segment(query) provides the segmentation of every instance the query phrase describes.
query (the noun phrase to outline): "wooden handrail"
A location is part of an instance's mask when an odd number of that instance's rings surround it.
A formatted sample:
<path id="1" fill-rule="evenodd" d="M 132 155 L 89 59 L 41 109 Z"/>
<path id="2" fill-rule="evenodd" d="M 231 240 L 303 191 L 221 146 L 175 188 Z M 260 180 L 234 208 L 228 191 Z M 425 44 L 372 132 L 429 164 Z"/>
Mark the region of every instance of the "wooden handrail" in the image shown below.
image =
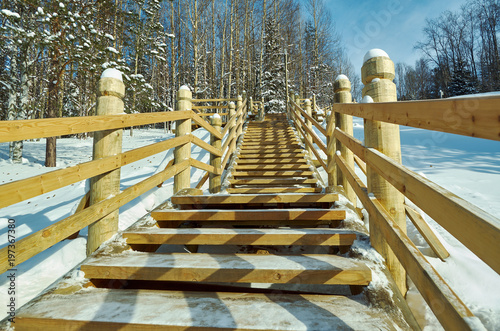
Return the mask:
<path id="1" fill-rule="evenodd" d="M 191 136 L 184 136 L 170 139 L 135 149 L 116 155 L 83 163 L 77 165 L 62 169 L 55 170 L 44 174 L 0 185 L 0 208 L 8 206 L 66 186 L 107 172 L 121 167 L 147 157 L 175 147 L 183 145 L 191 141 Z"/>
<path id="2" fill-rule="evenodd" d="M 500 220 L 422 176 L 415 173 L 374 149 L 365 147 L 357 140 L 341 132 L 337 127 L 334 136 L 347 146 L 354 146 L 351 150 L 367 164 L 413 202 L 420 208 L 497 272 L 500 273 Z"/>
<path id="3" fill-rule="evenodd" d="M 207 151 L 214 155 L 218 156 L 222 156 L 222 152 L 211 145 L 207 143 L 199 138 L 193 135 L 191 135 L 191 142 L 194 144 Z"/>
<path id="4" fill-rule="evenodd" d="M 228 105 L 223 105 L 215 106 L 211 105 L 213 106 L 193 106 L 192 109 L 227 109 L 228 107 Z"/>
<path id="5" fill-rule="evenodd" d="M 407 236 L 399 227 L 389 214 L 376 198 L 370 198 L 366 187 L 363 183 L 356 175 L 353 169 L 349 168 L 341 156 L 336 153 L 335 158 L 338 165 L 346 177 L 369 214 L 379 225 L 388 243 L 396 255 L 398 259 L 407 271 L 410 277 L 438 319 L 445 329 L 454 330 L 471 330 L 471 326 L 466 319 L 474 316 L 467 307 L 453 291 Z"/>
<path id="6" fill-rule="evenodd" d="M 164 170 L 126 189 L 117 195 L 92 205 L 78 213 L 70 216 L 17 241 L 16 246 L 16 266 L 37 254 L 43 251 L 76 232 L 93 223 L 115 210 L 150 190 L 151 189 L 189 167 L 191 160 L 186 160 L 182 162 Z M 9 264 L 8 257 L 8 245 L 0 250 L 0 274 L 13 267 Z"/>
<path id="7" fill-rule="evenodd" d="M 320 124 L 312 117 L 308 114 L 299 106 L 292 100 L 291 101 L 292 103 L 301 114 L 305 117 L 312 122 L 312 123 L 323 135 L 327 136 L 327 131 L 323 128 L 321 124 Z"/>
<path id="8" fill-rule="evenodd" d="M 321 166 L 326 170 L 329 168 L 327 166 L 317 151 L 314 147 L 312 143 L 307 139 L 304 139 L 305 143 L 310 147 L 310 149 L 316 157 Z M 294 120 L 296 124 L 296 127 L 300 132 L 304 137 L 305 135 L 305 133 L 303 129 L 299 124 L 298 126 L 297 119 L 299 117 L 294 117 Z"/>
<path id="9" fill-rule="evenodd" d="M 199 115 L 192 112 L 191 111 L 192 116 L 192 120 L 199 125 L 204 128 L 211 134 L 215 135 L 216 137 L 221 139 L 223 138 L 221 132 L 219 132 L 213 128 L 210 124 L 199 116 Z"/>
<path id="10" fill-rule="evenodd" d="M 316 134 L 315 132 L 311 130 L 301 118 L 295 114 L 294 113 L 294 117 L 299 121 L 300 121 L 301 127 L 302 129 L 307 131 L 320 149 L 326 154 L 327 152 L 327 148 L 325 145 L 321 140 Z"/>
<path id="11" fill-rule="evenodd" d="M 221 175 L 222 173 L 223 172 L 219 169 L 216 169 L 216 168 L 210 165 L 197 160 L 191 158 L 190 161 L 191 166 L 192 166 L 201 170 L 208 171 L 206 172 L 212 173 L 217 175 Z"/>
<path id="12" fill-rule="evenodd" d="M 362 118 L 430 130 L 500 141 L 500 128 L 499 124 L 500 114 L 500 96 L 478 97 L 474 98 L 412 101 L 358 104 L 337 104 L 333 105 L 333 111 Z"/>
<path id="13" fill-rule="evenodd" d="M 147 113 L 115 115 L 75 117 L 61 118 L 54 118 L 26 120 L 0 121 L 0 142 L 6 142 L 59 136 L 82 133 L 117 129 L 129 127 L 186 119 L 191 117 L 192 111 L 173 111 L 171 112 Z"/>

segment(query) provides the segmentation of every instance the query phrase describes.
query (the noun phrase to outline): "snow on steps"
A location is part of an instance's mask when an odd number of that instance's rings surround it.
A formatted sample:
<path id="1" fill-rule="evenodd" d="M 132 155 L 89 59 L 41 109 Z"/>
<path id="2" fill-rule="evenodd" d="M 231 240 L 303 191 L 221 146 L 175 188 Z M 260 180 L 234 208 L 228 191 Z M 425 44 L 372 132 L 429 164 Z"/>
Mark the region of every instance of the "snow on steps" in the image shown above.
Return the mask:
<path id="1" fill-rule="evenodd" d="M 170 201 L 174 204 L 197 204 L 201 205 L 222 204 L 246 204 L 250 203 L 254 204 L 259 203 L 264 204 L 287 203 L 332 203 L 339 200 L 338 194 L 261 194 L 253 195 L 221 194 L 216 195 L 200 196 L 173 196 Z"/>
<path id="2" fill-rule="evenodd" d="M 401 330 L 384 311 L 371 308 L 351 298 L 341 296 L 323 295 L 252 294 L 246 293 L 221 293 L 139 290 L 121 290 L 89 288 L 69 295 L 54 294 L 37 301 L 32 302 L 20 310 L 16 320 L 16 330 L 115 330 L 123 328 L 130 330 L 177 330 L 186 328 L 236 330 Z"/>
<path id="3" fill-rule="evenodd" d="M 171 254 L 132 252 L 127 251 L 119 254 L 103 255 L 90 258 L 80 267 L 88 279 L 115 279 L 161 281 L 214 282 L 257 283 L 289 283 L 343 285 L 368 285 L 371 280 L 371 270 L 363 264 L 350 259 L 334 255 L 313 254 L 309 255 L 274 255 L 240 254 L 175 253 Z"/>
<path id="4" fill-rule="evenodd" d="M 330 246 L 350 246 L 357 237 L 355 232 L 341 229 L 320 228 L 304 229 L 236 229 L 214 228 L 163 228 L 150 227 L 146 228 L 136 228 L 131 231 L 125 231 L 122 236 L 126 239 L 128 244 L 161 244 L 184 245 L 307 245 Z"/>

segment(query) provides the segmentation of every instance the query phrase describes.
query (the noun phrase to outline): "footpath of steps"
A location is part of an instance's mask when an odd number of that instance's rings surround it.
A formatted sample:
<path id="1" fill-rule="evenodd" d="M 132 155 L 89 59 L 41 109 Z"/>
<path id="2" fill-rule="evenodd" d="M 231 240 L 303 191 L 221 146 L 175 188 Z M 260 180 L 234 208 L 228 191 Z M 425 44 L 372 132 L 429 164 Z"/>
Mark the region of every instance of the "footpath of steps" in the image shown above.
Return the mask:
<path id="1" fill-rule="evenodd" d="M 346 252 L 359 236 L 358 232 L 340 228 L 346 216 L 345 210 L 335 209 L 338 194 L 325 193 L 306 160 L 302 145 L 283 115 L 275 115 L 265 121 L 249 123 L 228 183 L 227 194 L 201 195 L 197 192 L 190 195 L 177 195 L 151 213 L 152 219 L 139 221 L 121 234 L 122 238 L 87 258 L 80 267 L 86 278 L 79 283 L 61 284 L 28 304 L 19 311 L 16 320 L 15 330 L 178 330 L 182 329 L 261 330 L 400 330 L 409 328 L 398 317 L 379 308 L 372 307 L 361 293 L 372 281 L 372 271 L 362 261 L 332 253 Z"/>

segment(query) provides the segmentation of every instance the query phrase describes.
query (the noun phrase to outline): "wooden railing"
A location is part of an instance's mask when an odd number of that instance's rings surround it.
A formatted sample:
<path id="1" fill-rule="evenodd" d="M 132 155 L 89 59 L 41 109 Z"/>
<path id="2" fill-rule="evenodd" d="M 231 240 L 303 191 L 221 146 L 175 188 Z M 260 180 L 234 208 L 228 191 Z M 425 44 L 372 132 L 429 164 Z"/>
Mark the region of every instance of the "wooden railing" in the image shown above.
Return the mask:
<path id="1" fill-rule="evenodd" d="M 191 91 L 183 86 L 178 92 L 177 111 L 139 114 L 123 114 L 123 99 L 125 88 L 121 79 L 106 77 L 100 80 L 99 85 L 97 113 L 101 116 L 30 120 L 0 121 L 0 142 L 6 142 L 90 132 L 94 132 L 94 155 L 101 155 L 91 161 L 28 178 L 0 185 L 0 209 L 86 179 L 91 179 L 91 189 L 85 200 L 90 200 L 90 206 L 83 208 L 85 202 L 81 203 L 82 207 L 76 213 L 45 228 L 17 240 L 15 263 L 9 263 L 8 245 L 0 250 L 0 274 L 89 226 L 87 254 L 91 253 L 118 231 L 118 209 L 122 206 L 164 182 L 174 176 L 174 193 L 190 187 L 190 168 L 195 167 L 204 170 L 211 175 L 210 192 L 218 192 L 220 188 L 220 178 L 242 132 L 242 128 L 246 118 L 246 99 L 238 98 L 238 105 L 231 114 L 227 124 L 222 130 L 220 116 L 212 117 L 213 126 L 192 109 Z M 121 150 L 121 128 L 143 125 L 176 120 L 176 137 L 125 152 L 106 153 L 113 150 L 115 144 Z M 120 192 L 120 178 L 116 176 L 116 171 L 126 165 L 175 147 L 175 161 L 163 170 Z M 211 164 L 206 164 L 190 157 L 192 143 L 211 153 Z M 192 121 L 205 129 L 211 134 L 211 145 L 191 134 L 191 125 Z M 114 219 L 101 226 L 103 218 L 114 214 Z M 224 162 L 215 163 L 215 159 L 224 157 Z M 104 139 L 111 137 L 102 149 Z M 108 181 L 107 185 L 98 185 L 103 181 Z M 225 140 L 221 148 L 220 140 Z M 95 228 L 90 232 L 90 225 Z M 109 193 L 110 186 L 113 193 Z"/>
<path id="2" fill-rule="evenodd" d="M 350 82 L 342 77 L 335 82 L 335 100 L 326 130 L 311 117 L 311 102 L 305 99 L 302 107 L 297 96 L 290 96 L 290 115 L 306 145 L 327 171 L 329 186 L 342 185 L 349 200 L 355 205 L 358 198 L 369 214 L 370 234 L 372 245 L 384 258 L 402 295 L 406 294 L 405 278 L 407 273 L 444 328 L 448 330 L 470 330 L 474 328 L 471 312 L 427 260 L 406 234 L 406 212 L 432 248 L 441 259 L 446 259 L 449 255 L 430 230 L 422 217 L 414 210 L 404 205 L 404 197 L 409 199 L 499 274 L 500 272 L 500 220 L 418 174 L 401 165 L 399 133 L 398 125 L 402 125 L 431 130 L 500 141 L 500 97 L 489 97 L 407 102 L 386 102 L 395 100 L 394 74 L 387 56 L 367 60 L 363 67 L 364 95 L 371 96 L 376 103 L 353 104 L 350 92 Z M 352 116 L 365 118 L 365 145 L 353 137 Z M 354 172 L 355 161 L 367 176 L 367 186 Z M 327 154 L 327 162 L 321 159 L 314 145 Z M 326 146 L 316 132 L 326 137 Z M 379 146 L 373 142 L 378 139 Z"/>

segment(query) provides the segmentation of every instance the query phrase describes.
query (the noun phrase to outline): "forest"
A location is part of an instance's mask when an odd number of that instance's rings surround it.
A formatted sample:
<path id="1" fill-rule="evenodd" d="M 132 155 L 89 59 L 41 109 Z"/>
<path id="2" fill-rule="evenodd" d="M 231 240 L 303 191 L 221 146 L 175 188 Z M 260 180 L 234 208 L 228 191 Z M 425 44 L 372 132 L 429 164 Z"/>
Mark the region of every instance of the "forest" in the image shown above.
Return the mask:
<path id="1" fill-rule="evenodd" d="M 359 69 L 351 66 L 344 43 L 324 0 L 62 0 L 58 1 L 36 0 L 0 0 L 0 120 L 33 119 L 93 115 L 95 111 L 97 81 L 105 68 L 115 68 L 123 72 L 126 86 L 125 109 L 126 113 L 168 111 L 175 109 L 175 95 L 180 86 L 187 85 L 192 89 L 194 98 L 229 98 L 246 93 L 256 99 L 265 98 L 267 111 L 284 109 L 286 76 L 289 89 L 305 97 L 315 94 L 320 105 L 330 105 L 333 101 L 333 81 L 338 74 L 346 74 L 352 80 L 354 97 L 359 100 L 361 83 L 358 75 Z M 396 63 L 396 81 L 399 100 L 426 99 L 500 90 L 500 58 L 497 38 L 500 13 L 499 0 L 471 0 L 457 12 L 445 12 L 435 19 L 427 19 L 423 33 L 424 38 L 415 44 L 415 49 L 423 55 L 414 66 L 404 63 Z M 46 167 L 56 166 L 56 137 L 47 139 Z M 11 143 L 10 158 L 15 162 L 22 162 L 23 141 Z"/>
<path id="2" fill-rule="evenodd" d="M 403 63 L 396 63 L 396 84 L 398 88 L 398 99 L 403 100 L 419 100 L 487 92 L 500 90 L 500 60 L 498 39 L 500 14 L 500 0 L 472 0 L 467 2 L 456 12 L 446 11 L 434 19 L 426 19 L 423 35 L 423 40 L 418 41 L 415 45 L 415 50 L 420 52 L 424 55 L 413 66 Z"/>
<path id="3" fill-rule="evenodd" d="M 331 102 L 333 81 L 338 73 L 354 74 L 332 20 L 323 0 L 132 0 L 65 0 L 55 1 L 33 0 L 2 0 L 1 11 L 0 99 L 2 120 L 29 119 L 93 115 L 96 102 L 96 85 L 103 70 L 107 68 L 116 68 L 123 72 L 127 91 L 125 105 L 127 113 L 169 111 L 174 109 L 176 91 L 182 85 L 190 86 L 194 98 L 226 98 L 238 96 L 244 91 L 255 98 L 269 100 L 284 100 L 285 88 L 285 59 L 287 60 L 289 88 L 303 95 L 315 94 L 326 103 Z M 46 166 L 55 166 L 55 138 L 48 138 Z M 13 162 L 21 162 L 22 142 L 17 142 L 11 147 Z M 270 110 L 276 110 L 285 105 L 284 101 L 270 104 Z"/>

